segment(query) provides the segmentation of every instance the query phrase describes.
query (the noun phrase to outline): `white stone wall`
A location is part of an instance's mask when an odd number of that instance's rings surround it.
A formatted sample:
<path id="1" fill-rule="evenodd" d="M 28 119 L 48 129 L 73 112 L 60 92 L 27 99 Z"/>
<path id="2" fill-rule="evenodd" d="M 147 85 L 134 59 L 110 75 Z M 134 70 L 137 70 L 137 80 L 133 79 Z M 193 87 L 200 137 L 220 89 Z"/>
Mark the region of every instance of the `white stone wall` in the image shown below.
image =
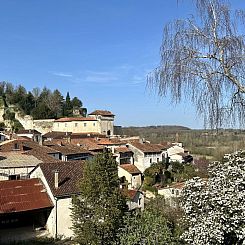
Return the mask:
<path id="1" fill-rule="evenodd" d="M 81 133 L 87 133 L 91 132 L 96 133 L 100 133 L 99 128 L 98 121 L 71 121 L 69 122 L 54 122 L 52 131 L 66 132 Z"/>
<path id="2" fill-rule="evenodd" d="M 128 172 L 122 168 L 120 166 L 119 164 L 118 169 L 118 174 L 119 178 L 123 177 L 124 175 L 125 177 L 128 182 L 128 189 L 133 189 L 138 188 L 141 184 L 141 174 L 133 175 Z"/>
<path id="3" fill-rule="evenodd" d="M 0 168 L 0 181 L 4 180 L 8 180 L 9 179 L 9 175 L 21 175 L 23 178 L 23 176 L 27 176 L 34 168 L 35 167 L 20 167 L 18 168 Z"/>

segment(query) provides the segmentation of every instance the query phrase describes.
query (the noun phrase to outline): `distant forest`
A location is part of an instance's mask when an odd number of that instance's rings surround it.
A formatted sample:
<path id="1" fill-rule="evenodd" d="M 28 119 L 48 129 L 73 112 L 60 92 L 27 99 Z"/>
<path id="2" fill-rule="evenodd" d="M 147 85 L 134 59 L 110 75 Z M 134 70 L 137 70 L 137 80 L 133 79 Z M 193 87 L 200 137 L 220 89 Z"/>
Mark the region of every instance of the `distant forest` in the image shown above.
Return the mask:
<path id="1" fill-rule="evenodd" d="M 37 87 L 32 89 L 32 91 L 27 91 L 24 86 L 20 85 L 16 86 L 9 82 L 0 82 L 0 105 L 8 108 L 13 105 L 17 107 L 23 114 L 31 115 L 35 119 L 44 119 L 66 117 L 73 116 L 73 109 L 79 109 L 83 106 L 82 102 L 78 97 L 70 98 L 69 92 L 67 92 L 65 99 L 61 93 L 58 89 L 52 91 L 46 87 L 41 89 Z M 6 110 L 5 118 L 10 120 L 14 117 L 14 113 L 10 110 Z"/>

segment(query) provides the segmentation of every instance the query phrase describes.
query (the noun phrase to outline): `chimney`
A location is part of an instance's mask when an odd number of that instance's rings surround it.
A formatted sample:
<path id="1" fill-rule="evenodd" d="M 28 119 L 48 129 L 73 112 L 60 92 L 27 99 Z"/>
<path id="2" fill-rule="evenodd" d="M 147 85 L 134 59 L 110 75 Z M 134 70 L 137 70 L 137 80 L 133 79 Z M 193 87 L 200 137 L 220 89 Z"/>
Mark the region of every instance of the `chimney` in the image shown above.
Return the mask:
<path id="1" fill-rule="evenodd" d="M 57 169 L 54 173 L 54 184 L 56 190 L 58 188 L 59 180 L 58 173 Z"/>

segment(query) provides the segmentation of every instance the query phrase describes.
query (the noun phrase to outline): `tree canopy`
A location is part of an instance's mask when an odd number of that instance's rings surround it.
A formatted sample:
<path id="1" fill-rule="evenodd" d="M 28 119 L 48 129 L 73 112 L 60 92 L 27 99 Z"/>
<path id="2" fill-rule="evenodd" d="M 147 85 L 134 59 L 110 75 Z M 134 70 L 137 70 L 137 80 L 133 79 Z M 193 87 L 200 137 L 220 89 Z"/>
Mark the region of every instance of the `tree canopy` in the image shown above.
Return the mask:
<path id="1" fill-rule="evenodd" d="M 184 211 L 184 217 L 187 228 L 182 237 L 190 244 L 196 244 L 200 245 L 205 244 L 242 244 L 245 240 L 245 231 L 244 227 L 245 213 L 245 187 L 244 183 L 245 173 L 245 152 L 239 152 L 230 155 L 228 161 L 223 163 L 215 162 L 209 168 L 209 179 L 202 179 L 198 177 L 188 181 L 182 193 L 183 197 L 182 203 L 182 207 Z"/>
<path id="2" fill-rule="evenodd" d="M 81 194 L 73 199 L 72 217 L 73 221 L 73 229 L 75 236 L 75 241 L 81 244 L 87 245 L 107 244 L 105 245 L 114 244 L 117 234 L 122 223 L 123 216 L 126 210 L 126 201 L 119 189 L 119 181 L 117 164 L 110 152 L 96 155 L 91 161 L 86 162 L 83 172 L 83 177 L 80 183 Z"/>
<path id="3" fill-rule="evenodd" d="M 38 119 L 57 118 L 67 116 L 73 116 L 73 108 L 82 108 L 82 102 L 78 97 L 70 98 L 69 92 L 67 93 L 66 100 L 58 89 L 52 91 L 46 87 L 42 89 L 35 87 L 32 91 L 28 91 L 21 85 L 15 86 L 8 82 L 0 82 L 0 95 L 3 100 L 4 106 L 7 107 L 10 105 L 15 105 L 25 114 L 33 116 L 34 119 Z"/>
<path id="4" fill-rule="evenodd" d="M 245 106 L 245 49 L 244 20 L 245 12 L 242 10 L 233 11 L 226 0 L 195 0 L 196 14 L 188 18 L 181 20 L 176 20 L 164 26 L 163 39 L 160 52 L 161 58 L 159 66 L 148 75 L 148 84 L 158 91 L 159 96 L 163 97 L 170 93 L 173 102 L 178 103 L 183 100 L 190 101 L 196 106 L 197 111 L 204 119 L 204 124 L 213 128 L 237 123 L 244 126 Z"/>

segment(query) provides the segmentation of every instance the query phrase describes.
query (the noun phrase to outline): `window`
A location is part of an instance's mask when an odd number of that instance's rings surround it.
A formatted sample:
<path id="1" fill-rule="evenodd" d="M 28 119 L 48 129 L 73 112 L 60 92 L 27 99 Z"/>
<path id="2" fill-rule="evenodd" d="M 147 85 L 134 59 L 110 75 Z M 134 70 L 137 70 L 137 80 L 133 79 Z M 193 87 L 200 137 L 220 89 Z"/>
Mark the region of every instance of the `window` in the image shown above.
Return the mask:
<path id="1" fill-rule="evenodd" d="M 178 197 L 179 193 L 179 190 L 176 190 L 176 194 Z"/>
<path id="2" fill-rule="evenodd" d="M 65 127 L 67 127 L 67 123 L 65 123 Z"/>
<path id="3" fill-rule="evenodd" d="M 97 124 L 93 123 L 93 127 L 94 126 Z"/>
<path id="4" fill-rule="evenodd" d="M 152 163 L 152 158 L 150 158 L 150 163 Z"/>
<path id="5" fill-rule="evenodd" d="M 87 123 L 84 123 L 84 127 L 88 126 L 87 125 Z"/>
<path id="6" fill-rule="evenodd" d="M 9 175 L 9 180 L 19 180 L 20 179 L 20 175 L 18 174 L 16 175 Z"/>
<path id="7" fill-rule="evenodd" d="M 78 123 L 75 123 L 75 127 L 79 126 L 78 125 Z"/>
<path id="8" fill-rule="evenodd" d="M 19 150 L 20 148 L 19 144 L 17 143 L 15 143 L 14 146 L 14 150 Z"/>
<path id="9" fill-rule="evenodd" d="M 174 189 L 172 189 L 172 194 L 174 194 Z"/>
<path id="10" fill-rule="evenodd" d="M 159 162 L 159 158 L 157 158 L 157 164 Z"/>
<path id="11" fill-rule="evenodd" d="M 139 207 L 141 204 L 141 198 L 139 198 L 138 203 Z"/>

